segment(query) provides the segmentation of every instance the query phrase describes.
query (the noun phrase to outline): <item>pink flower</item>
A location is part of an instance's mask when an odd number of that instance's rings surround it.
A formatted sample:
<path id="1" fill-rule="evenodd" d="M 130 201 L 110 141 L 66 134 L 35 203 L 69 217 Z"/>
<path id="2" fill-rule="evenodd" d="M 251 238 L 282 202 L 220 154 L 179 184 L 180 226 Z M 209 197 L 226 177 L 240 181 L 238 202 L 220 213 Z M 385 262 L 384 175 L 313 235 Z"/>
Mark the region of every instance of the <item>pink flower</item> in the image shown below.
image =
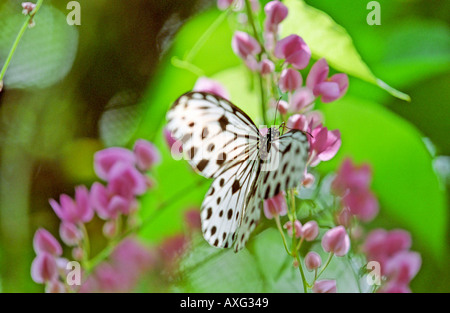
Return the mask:
<path id="1" fill-rule="evenodd" d="M 408 285 L 411 281 L 417 274 L 421 266 L 421 258 L 420 254 L 416 252 L 406 251 L 402 251 L 397 253 L 391 258 L 386 262 L 385 274 L 388 276 L 390 281 L 394 281 L 398 284 Z"/>
<path id="2" fill-rule="evenodd" d="M 314 285 L 312 289 L 314 293 L 337 293 L 336 281 L 334 280 L 319 280 L 315 282 Z"/>
<path id="3" fill-rule="evenodd" d="M 288 9 L 285 5 L 278 1 L 270 1 L 265 5 L 264 10 L 266 14 L 266 18 L 264 24 L 265 31 L 268 32 L 276 33 L 278 30 L 278 25 L 287 17 L 288 13 Z"/>
<path id="4" fill-rule="evenodd" d="M 147 270 L 156 264 L 156 259 L 153 253 L 145 246 L 136 240 L 135 239 L 127 238 L 122 241 L 115 249 L 111 256 L 112 261 L 116 266 L 126 270 L 127 271 L 133 271 L 133 273 L 138 274 L 142 272 Z"/>
<path id="5" fill-rule="evenodd" d="M 46 284 L 45 292 L 48 293 L 65 293 L 67 292 L 66 287 L 61 281 L 57 280 L 51 280 L 53 281 L 49 281 L 47 285 Z"/>
<path id="6" fill-rule="evenodd" d="M 295 91 L 295 92 L 292 96 L 290 103 L 290 108 L 292 112 L 301 112 L 306 110 L 310 108 L 315 98 L 313 94 L 309 88 L 302 88 Z"/>
<path id="7" fill-rule="evenodd" d="M 247 66 L 252 70 L 258 70 L 258 63 L 255 56 L 261 52 L 261 48 L 257 40 L 251 36 L 247 33 L 240 31 L 236 31 L 233 36 L 232 41 L 232 48 L 235 54 L 244 60 Z"/>
<path id="8" fill-rule="evenodd" d="M 129 214 L 136 205 L 136 201 L 134 197 L 127 196 L 127 197 L 117 194 L 113 192 L 100 183 L 96 182 L 91 186 L 91 199 L 92 205 L 96 211 L 99 217 L 106 220 L 111 219 L 115 219 L 119 213 Z"/>
<path id="9" fill-rule="evenodd" d="M 81 240 L 83 236 L 82 237 L 82 233 L 75 224 L 64 222 L 63 221 L 60 225 L 59 232 L 61 238 L 64 243 L 69 246 L 74 246 L 78 244 Z"/>
<path id="10" fill-rule="evenodd" d="M 300 222 L 301 221 L 295 220 L 294 222 L 295 234 L 296 238 L 300 238 L 302 235 L 302 226 Z M 293 237 L 293 230 L 292 223 L 293 222 L 289 221 L 283 226 L 286 230 L 287 228 L 288 235 L 291 237 Z"/>
<path id="11" fill-rule="evenodd" d="M 352 189 L 365 190 L 369 189 L 372 176 L 371 170 L 369 164 L 363 164 L 359 166 L 355 165 L 350 158 L 346 158 L 342 163 L 339 169 L 336 177 L 333 181 L 331 187 L 334 193 L 341 196 L 345 195 L 348 189 Z"/>
<path id="12" fill-rule="evenodd" d="M 128 163 L 122 162 L 117 162 L 111 169 L 109 173 L 108 189 L 113 193 L 129 199 L 130 198 L 137 195 L 141 195 L 148 189 L 147 181 L 146 177 L 135 168 L 135 167 Z"/>
<path id="13" fill-rule="evenodd" d="M 271 73 L 275 70 L 275 66 L 273 62 L 267 59 L 265 59 L 261 61 L 259 65 L 260 69 L 259 70 L 262 75 L 267 75 Z"/>
<path id="14" fill-rule="evenodd" d="M 343 226 L 338 226 L 333 228 L 325 233 L 322 239 L 322 246 L 324 251 L 333 253 L 337 256 L 344 256 L 349 251 L 350 245 L 350 240 L 348 234 Z"/>
<path id="15" fill-rule="evenodd" d="M 311 56 L 311 51 L 302 38 L 297 35 L 291 35 L 284 38 L 277 42 L 275 47 L 274 54 L 277 58 L 286 60 L 286 62 L 292 64 L 293 67 L 299 70 L 305 68 L 308 64 L 310 60 Z"/>
<path id="16" fill-rule="evenodd" d="M 387 231 L 383 229 L 376 229 L 370 232 L 365 241 L 363 248 L 363 250 L 366 254 L 369 261 L 378 261 L 381 265 L 381 269 L 383 275 L 386 268 L 386 262 L 396 254 L 400 252 L 409 250 L 411 246 L 411 238 L 410 234 L 406 231 L 398 229 L 398 230 Z"/>
<path id="17" fill-rule="evenodd" d="M 33 239 L 33 246 L 36 254 L 45 253 L 43 252 L 56 256 L 61 256 L 63 251 L 60 244 L 52 234 L 43 228 L 39 228 L 36 232 Z"/>
<path id="18" fill-rule="evenodd" d="M 31 271 L 31 276 L 33 280 L 37 283 L 43 283 L 56 280 L 58 276 L 57 264 L 54 256 L 49 253 L 45 252 L 40 252 L 32 262 Z"/>
<path id="19" fill-rule="evenodd" d="M 305 173 L 302 180 L 301 184 L 306 188 L 308 188 L 312 187 L 315 181 L 315 178 L 313 174 L 306 172 L 306 168 L 305 170 Z"/>
<path id="20" fill-rule="evenodd" d="M 136 164 L 139 169 L 143 171 L 149 170 L 153 165 L 160 162 L 161 157 L 156 147 L 151 143 L 142 139 L 140 139 L 135 142 L 134 148 L 134 152 L 136 160 Z"/>
<path id="21" fill-rule="evenodd" d="M 302 228 L 302 237 L 307 241 L 312 241 L 316 239 L 319 233 L 319 227 L 316 221 L 312 220 L 304 224 Z"/>
<path id="22" fill-rule="evenodd" d="M 184 219 L 187 226 L 191 231 L 196 230 L 200 230 L 201 228 L 201 221 L 200 212 L 197 208 L 193 208 L 186 211 L 184 215 Z"/>
<path id="23" fill-rule="evenodd" d="M 165 262 L 170 267 L 186 249 L 188 243 L 187 238 L 182 234 L 178 234 L 180 235 L 175 235 L 164 240 L 160 247 L 161 256 Z"/>
<path id="24" fill-rule="evenodd" d="M 295 114 L 291 116 L 290 116 L 287 122 L 287 127 L 294 129 L 297 129 L 305 132 L 309 131 L 309 123 L 307 117 L 304 115 L 299 114 Z"/>
<path id="25" fill-rule="evenodd" d="M 26 15 L 30 14 L 35 8 L 36 6 L 37 5 L 31 2 L 24 2 L 21 4 L 23 9 L 22 14 Z M 1 87 L 0 89 L 1 91 Z"/>
<path id="26" fill-rule="evenodd" d="M 205 92 L 213 94 L 221 97 L 225 99 L 229 100 L 230 97 L 228 92 L 223 85 L 216 81 L 208 78 L 206 77 L 201 77 L 199 78 L 198 78 L 193 88 L 194 91 Z M 169 145 L 172 146 L 172 144 Z"/>
<path id="27" fill-rule="evenodd" d="M 110 171 L 117 162 L 122 162 L 134 165 L 135 163 L 135 156 L 132 151 L 124 148 L 118 147 L 113 147 L 104 149 L 97 152 L 94 156 L 94 168 L 96 173 L 98 177 L 104 180 L 108 180 Z"/>
<path id="28" fill-rule="evenodd" d="M 377 291 L 379 293 L 411 293 L 411 291 L 408 285 L 396 283 L 397 282 L 388 282 L 388 283 Z"/>
<path id="29" fill-rule="evenodd" d="M 341 145 L 341 138 L 340 131 L 338 130 L 329 131 L 326 127 L 320 125 L 311 131 L 312 137 L 310 137 L 310 153 L 309 162 L 310 166 L 314 166 L 318 165 L 322 161 L 327 161 L 331 159 L 335 156 L 339 149 Z"/>
<path id="30" fill-rule="evenodd" d="M 343 196 L 341 201 L 343 206 L 348 208 L 350 212 L 361 220 L 367 222 L 373 220 L 379 212 L 378 200 L 370 190 L 365 190 L 351 189 L 347 194 Z"/>
<path id="31" fill-rule="evenodd" d="M 329 67 L 325 59 L 323 58 L 315 63 L 312 67 L 308 75 L 306 83 L 307 87 L 312 90 L 315 96 L 321 96 L 322 102 L 327 103 L 334 101 L 342 97 L 346 92 L 348 88 L 348 76 L 345 74 L 336 74 L 329 78 L 328 77 L 329 71 Z"/>
<path id="32" fill-rule="evenodd" d="M 264 205 L 263 203 L 265 218 L 271 219 L 275 217 L 276 216 L 283 216 L 287 214 L 287 205 L 285 197 L 284 192 L 282 192 L 277 195 L 269 199 L 264 200 Z"/>
<path id="33" fill-rule="evenodd" d="M 313 252 L 308 252 L 308 253 L 305 258 L 305 265 L 308 270 L 311 271 L 318 269 L 321 265 L 322 261 L 320 255 L 315 252 L 311 251 Z"/>
<path id="34" fill-rule="evenodd" d="M 378 201 L 374 194 L 370 191 L 371 173 L 369 165 L 365 164 L 358 167 L 354 165 L 350 159 L 345 159 L 340 168 L 336 177 L 333 181 L 331 187 L 333 193 L 342 197 L 341 203 L 343 207 L 347 208 L 349 214 L 356 216 L 363 221 L 370 221 L 377 215 L 379 210 Z"/>
<path id="35" fill-rule="evenodd" d="M 281 75 L 279 81 L 279 86 L 282 92 L 292 92 L 299 88 L 301 86 L 302 82 L 302 77 L 299 71 L 289 68 L 288 69 L 284 69 L 281 73 Z"/>
<path id="36" fill-rule="evenodd" d="M 60 204 L 56 201 L 54 199 L 50 199 L 49 202 L 58 217 L 63 221 L 71 223 L 85 223 L 90 221 L 93 217 L 94 212 L 91 206 L 89 199 L 89 192 L 85 186 L 77 186 L 75 189 L 75 201 L 66 194 L 60 194 Z"/>
<path id="37" fill-rule="evenodd" d="M 220 10 L 225 10 L 233 4 L 234 0 L 217 0 L 217 5 Z"/>

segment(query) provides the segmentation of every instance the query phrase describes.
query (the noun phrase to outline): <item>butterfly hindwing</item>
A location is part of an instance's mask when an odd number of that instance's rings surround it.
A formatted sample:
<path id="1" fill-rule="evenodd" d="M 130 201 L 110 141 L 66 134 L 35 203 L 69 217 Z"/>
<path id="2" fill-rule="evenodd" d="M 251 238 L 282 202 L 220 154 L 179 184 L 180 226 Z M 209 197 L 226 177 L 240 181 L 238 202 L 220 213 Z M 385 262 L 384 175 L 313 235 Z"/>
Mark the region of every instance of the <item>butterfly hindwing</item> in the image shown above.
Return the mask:
<path id="1" fill-rule="evenodd" d="M 308 154 L 308 140 L 305 134 L 298 130 L 291 130 L 277 139 L 273 140 L 268 154 L 268 158 L 264 163 L 258 184 L 259 184 L 260 195 L 262 199 L 269 199 L 283 191 L 298 186 L 303 177 L 306 165 Z"/>
<path id="2" fill-rule="evenodd" d="M 214 180 L 202 204 L 202 210 L 201 215 L 204 238 L 213 246 L 227 248 L 231 247 L 239 236 L 242 229 L 242 225 L 248 205 L 248 200 L 255 185 L 257 177 L 257 167 L 258 161 L 253 160 L 250 155 L 242 160 L 234 162 Z M 252 154 L 257 153 L 256 148 Z"/>

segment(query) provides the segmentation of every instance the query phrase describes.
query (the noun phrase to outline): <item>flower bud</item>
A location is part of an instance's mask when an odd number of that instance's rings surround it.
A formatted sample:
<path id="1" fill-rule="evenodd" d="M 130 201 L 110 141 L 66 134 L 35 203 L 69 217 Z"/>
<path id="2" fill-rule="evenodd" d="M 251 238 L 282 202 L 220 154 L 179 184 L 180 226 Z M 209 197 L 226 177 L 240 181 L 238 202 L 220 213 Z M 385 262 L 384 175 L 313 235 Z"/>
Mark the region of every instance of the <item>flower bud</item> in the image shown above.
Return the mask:
<path id="1" fill-rule="evenodd" d="M 348 234 L 343 226 L 338 226 L 326 232 L 322 239 L 322 246 L 324 251 L 333 253 L 337 256 L 344 256 L 349 251 L 350 245 L 350 240 Z"/>
<path id="2" fill-rule="evenodd" d="M 264 25 L 265 31 L 270 32 L 277 32 L 278 28 L 278 25 L 287 17 L 288 13 L 288 9 L 284 4 L 279 1 L 271 1 L 265 5 L 264 10 L 266 14 L 266 19 Z"/>
<path id="3" fill-rule="evenodd" d="M 305 265 L 308 270 L 311 271 L 318 269 L 321 266 L 322 262 L 320 255 L 315 252 L 312 251 L 307 254 L 305 258 Z"/>
<path id="4" fill-rule="evenodd" d="M 224 86 L 220 83 L 212 79 L 210 79 L 206 77 L 202 77 L 198 78 L 193 88 L 193 91 L 205 92 L 213 94 L 221 97 L 225 99 L 229 99 L 230 97 L 228 92 Z M 173 144 L 169 144 L 170 147 Z"/>
<path id="5" fill-rule="evenodd" d="M 33 246 L 36 253 L 37 254 L 43 253 L 44 252 L 49 253 L 49 254 L 58 256 L 62 255 L 62 248 L 60 244 L 53 235 L 46 230 L 42 228 L 41 228 L 36 231 L 33 241 Z"/>
<path id="6" fill-rule="evenodd" d="M 295 232 L 296 238 L 300 238 L 302 234 L 302 226 L 300 222 L 301 221 L 295 220 L 294 222 Z M 291 238 L 293 235 L 293 231 L 292 222 L 290 221 L 288 221 L 284 226 L 285 229 L 287 229 L 288 234 Z"/>
<path id="7" fill-rule="evenodd" d="M 33 280 L 37 283 L 42 283 L 50 281 L 56 280 L 58 276 L 57 264 L 54 256 L 47 252 L 40 252 L 33 261 L 31 268 L 31 276 Z"/>
<path id="8" fill-rule="evenodd" d="M 161 157 L 156 147 L 151 143 L 142 139 L 136 141 L 134 148 L 134 152 L 136 160 L 136 164 L 139 169 L 143 171 L 149 170 L 152 166 L 160 161 Z"/>
<path id="9" fill-rule="evenodd" d="M 75 224 L 70 223 L 66 222 L 62 222 L 60 225 L 59 232 L 61 238 L 63 242 L 69 246 L 74 246 L 78 244 L 82 238 L 82 233 Z"/>
<path id="10" fill-rule="evenodd" d="M 317 222 L 312 220 L 304 224 L 302 230 L 302 237 L 307 241 L 312 241 L 316 239 L 319 233 L 319 228 Z"/>
<path id="11" fill-rule="evenodd" d="M 262 75 L 266 75 L 271 73 L 275 70 L 275 66 L 272 61 L 268 60 L 269 59 L 265 59 L 261 61 L 259 66 L 260 68 L 260 72 Z"/>
<path id="12" fill-rule="evenodd" d="M 302 77 L 299 71 L 289 68 L 288 69 L 284 69 L 281 73 L 280 79 L 279 82 L 279 86 L 283 93 L 284 92 L 292 92 L 299 88 L 301 86 L 302 82 Z"/>
<path id="13" fill-rule="evenodd" d="M 277 58 L 282 59 L 286 59 L 286 62 L 292 64 L 293 67 L 297 69 L 303 69 L 307 66 L 309 62 L 311 57 L 311 53 L 310 49 L 307 45 L 302 38 L 295 34 L 284 38 L 277 42 L 275 47 L 274 54 Z"/>
<path id="14" fill-rule="evenodd" d="M 336 281 L 334 280 L 320 280 L 316 281 L 312 289 L 314 293 L 335 293 L 337 292 Z"/>
<path id="15" fill-rule="evenodd" d="M 285 197 L 283 192 L 282 192 L 277 195 L 269 199 L 264 200 L 264 205 L 263 203 L 265 218 L 271 219 L 275 216 L 283 216 L 287 214 L 287 205 Z"/>
<path id="16" fill-rule="evenodd" d="M 117 229 L 117 225 L 115 220 L 109 220 L 105 222 L 103 226 L 103 233 L 106 238 L 112 238 L 116 235 Z"/>

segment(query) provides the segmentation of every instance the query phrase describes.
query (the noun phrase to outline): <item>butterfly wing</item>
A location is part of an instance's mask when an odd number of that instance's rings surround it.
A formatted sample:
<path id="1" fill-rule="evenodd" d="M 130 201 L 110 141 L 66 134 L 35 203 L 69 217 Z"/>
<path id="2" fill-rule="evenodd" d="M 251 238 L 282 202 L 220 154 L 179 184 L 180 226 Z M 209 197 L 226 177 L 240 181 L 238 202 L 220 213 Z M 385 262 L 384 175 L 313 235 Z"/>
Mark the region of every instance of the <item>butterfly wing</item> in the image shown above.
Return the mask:
<path id="1" fill-rule="evenodd" d="M 208 178 L 216 177 L 221 174 L 221 170 L 234 160 L 239 159 L 248 154 L 251 147 L 256 146 L 259 139 L 259 133 L 257 128 L 249 117 L 241 110 L 223 98 L 211 94 L 198 92 L 190 92 L 181 96 L 174 104 L 167 114 L 168 123 L 167 127 L 174 138 L 181 141 L 184 152 L 191 166 L 204 176 Z"/>
<path id="2" fill-rule="evenodd" d="M 272 141 L 267 160 L 263 160 L 262 171 L 258 182 L 261 199 L 268 199 L 278 194 L 282 191 L 297 187 L 303 178 L 304 173 L 308 156 L 309 145 L 308 140 L 305 134 L 298 130 L 292 130 Z"/>
<path id="3" fill-rule="evenodd" d="M 242 238 L 242 234 L 247 232 L 249 221 L 247 212 L 255 210 L 254 201 L 256 194 L 255 189 L 255 185 L 258 175 L 259 160 L 252 159 L 252 156 L 257 154 L 257 150 L 255 147 L 251 153 L 240 160 L 233 163 L 214 180 L 202 204 L 202 210 L 201 215 L 204 238 L 212 245 L 218 247 L 228 248 L 232 246 Z M 259 216 L 253 223 L 257 223 Z"/>
<path id="4" fill-rule="evenodd" d="M 203 202 L 201 215 L 204 238 L 213 246 L 227 248 L 238 242 L 239 249 L 244 246 L 259 217 L 259 211 L 256 203 L 260 204 L 256 187 L 256 182 L 260 169 L 260 163 L 258 146 L 259 138 L 259 131 L 250 118 L 241 110 L 223 98 L 206 93 L 190 92 L 180 97 L 174 104 L 167 115 L 168 122 L 167 126 L 174 138 L 181 141 L 188 160 L 192 167 L 205 177 L 215 178 Z M 247 216 L 252 212 L 252 220 Z"/>

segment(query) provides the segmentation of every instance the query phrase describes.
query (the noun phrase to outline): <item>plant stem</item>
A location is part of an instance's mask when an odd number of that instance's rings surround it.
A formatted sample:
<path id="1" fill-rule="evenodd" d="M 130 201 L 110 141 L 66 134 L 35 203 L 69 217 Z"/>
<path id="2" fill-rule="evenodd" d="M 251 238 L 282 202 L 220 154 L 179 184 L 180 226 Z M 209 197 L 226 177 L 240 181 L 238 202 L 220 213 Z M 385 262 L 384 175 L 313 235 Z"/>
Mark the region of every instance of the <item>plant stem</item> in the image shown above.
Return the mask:
<path id="1" fill-rule="evenodd" d="M 304 293 L 308 293 L 308 284 L 306 280 L 306 279 L 302 265 L 300 257 L 298 253 L 296 251 L 296 258 L 298 263 L 298 267 L 301 275 L 303 288 L 304 289 Z"/>
<path id="2" fill-rule="evenodd" d="M 184 58 L 184 62 L 185 61 L 190 63 L 209 38 L 210 38 L 214 31 L 216 30 L 229 14 L 230 10 L 228 10 L 219 15 L 219 16 L 208 28 L 202 35 L 187 54 Z"/>
<path id="3" fill-rule="evenodd" d="M 2 81 L 7 70 L 9 66 L 13 56 L 18 46 L 20 41 L 24 34 L 30 22 L 40 8 L 43 2 L 43 0 L 38 0 L 38 2 L 37 2 L 34 10 L 28 14 L 13 44 L 0 73 L 0 81 Z"/>
<path id="4" fill-rule="evenodd" d="M 89 263 L 90 247 L 89 235 L 86 228 L 84 224 L 80 224 L 80 228 L 82 232 L 83 238 L 83 256 L 82 258 L 84 267 L 89 267 Z"/>
<path id="5" fill-rule="evenodd" d="M 264 125 L 269 126 L 267 124 L 268 118 L 267 120 L 266 105 L 266 100 L 264 86 L 263 79 L 262 75 L 259 74 L 258 76 L 260 93 L 261 111 L 262 116 Z M 256 28 L 256 25 L 254 20 L 250 2 L 249 0 L 245 0 L 246 11 L 247 13 L 248 21 L 252 28 L 254 37 L 257 40 L 261 47 L 262 51 L 264 50 L 264 47 L 259 39 L 258 32 Z M 261 54 L 262 53 L 258 54 L 258 62 L 261 61 Z"/>
<path id="6" fill-rule="evenodd" d="M 289 250 L 287 246 L 287 243 L 286 238 L 282 229 L 280 221 L 278 214 L 276 217 L 275 215 L 275 219 L 277 227 L 282 237 L 284 246 L 286 250 L 286 251 L 289 255 L 293 255 L 292 254 Z"/>
<path id="7" fill-rule="evenodd" d="M 334 253 L 330 252 L 330 253 L 327 260 L 325 264 L 322 268 L 320 272 L 318 274 L 316 278 L 316 279 L 319 278 L 324 271 L 326 269 L 334 255 Z"/>

